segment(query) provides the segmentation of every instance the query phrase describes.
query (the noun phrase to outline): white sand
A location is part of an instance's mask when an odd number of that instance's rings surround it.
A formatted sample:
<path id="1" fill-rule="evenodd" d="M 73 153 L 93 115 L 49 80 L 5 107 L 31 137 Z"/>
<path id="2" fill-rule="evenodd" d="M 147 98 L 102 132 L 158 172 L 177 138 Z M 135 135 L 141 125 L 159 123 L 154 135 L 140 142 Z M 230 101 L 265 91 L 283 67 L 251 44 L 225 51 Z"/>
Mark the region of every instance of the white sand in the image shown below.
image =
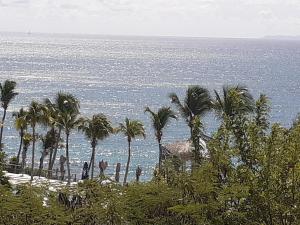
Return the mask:
<path id="1" fill-rule="evenodd" d="M 35 176 L 34 175 L 33 180 L 31 183 L 34 186 L 42 186 L 47 185 L 49 186 L 49 190 L 54 191 L 57 189 L 59 189 L 67 185 L 67 183 L 68 182 L 50 179 L 49 179 L 42 177 Z M 31 176 L 26 174 L 19 174 L 9 173 L 5 171 L 4 172 L 4 176 L 8 177 L 9 179 L 10 184 L 15 185 L 26 184 L 30 184 L 30 183 Z M 70 186 L 74 186 L 77 185 L 77 182 L 71 182 Z"/>
<path id="2" fill-rule="evenodd" d="M 48 186 L 50 191 L 55 191 L 64 187 L 67 186 L 67 182 L 65 181 L 61 181 L 52 179 L 48 179 L 44 177 L 33 176 L 33 180 L 31 183 L 34 186 Z M 31 176 L 26 174 L 19 174 L 9 173 L 6 171 L 4 171 L 4 176 L 8 177 L 9 179 L 10 184 L 12 184 L 14 186 L 24 184 L 30 184 L 30 183 Z M 102 185 L 107 185 L 111 183 L 112 183 L 112 181 L 108 179 L 104 180 L 103 180 L 99 183 Z M 70 186 L 73 187 L 77 185 L 77 183 L 82 182 L 82 180 L 77 181 L 79 182 L 71 182 Z"/>

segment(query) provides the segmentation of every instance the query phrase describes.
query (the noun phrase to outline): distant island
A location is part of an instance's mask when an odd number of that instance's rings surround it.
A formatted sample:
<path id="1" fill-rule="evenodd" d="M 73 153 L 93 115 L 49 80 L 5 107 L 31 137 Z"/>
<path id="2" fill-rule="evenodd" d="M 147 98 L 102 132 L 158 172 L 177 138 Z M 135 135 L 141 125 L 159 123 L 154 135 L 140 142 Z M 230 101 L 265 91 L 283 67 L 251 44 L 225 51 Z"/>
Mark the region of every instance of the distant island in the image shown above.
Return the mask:
<path id="1" fill-rule="evenodd" d="M 292 36 L 280 35 L 277 35 L 273 36 L 265 36 L 262 38 L 267 39 L 282 40 L 300 40 L 300 35 L 296 36 Z"/>

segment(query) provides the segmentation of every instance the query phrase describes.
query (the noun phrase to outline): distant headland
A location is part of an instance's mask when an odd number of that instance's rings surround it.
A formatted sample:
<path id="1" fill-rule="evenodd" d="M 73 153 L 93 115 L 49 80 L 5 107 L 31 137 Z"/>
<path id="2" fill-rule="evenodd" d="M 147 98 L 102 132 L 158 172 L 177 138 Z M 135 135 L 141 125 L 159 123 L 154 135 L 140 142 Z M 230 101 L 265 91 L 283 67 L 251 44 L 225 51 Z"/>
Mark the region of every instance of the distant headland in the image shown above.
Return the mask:
<path id="1" fill-rule="evenodd" d="M 265 39 L 269 39 L 284 40 L 300 40 L 300 35 L 294 36 L 279 35 L 276 35 L 272 36 L 266 36 L 262 37 Z"/>

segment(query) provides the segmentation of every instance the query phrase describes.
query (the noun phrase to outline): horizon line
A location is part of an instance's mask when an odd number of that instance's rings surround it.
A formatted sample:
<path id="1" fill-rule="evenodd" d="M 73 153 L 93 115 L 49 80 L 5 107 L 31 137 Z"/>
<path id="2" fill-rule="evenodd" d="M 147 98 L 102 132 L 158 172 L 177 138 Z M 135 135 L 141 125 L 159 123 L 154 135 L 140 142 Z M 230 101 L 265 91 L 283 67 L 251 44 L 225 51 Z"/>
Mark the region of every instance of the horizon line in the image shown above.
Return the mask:
<path id="1" fill-rule="evenodd" d="M 164 38 L 180 38 L 201 39 L 209 39 L 207 38 L 216 39 L 261 39 L 266 37 L 268 36 L 256 37 L 242 37 L 244 36 L 239 37 L 213 36 L 204 36 L 174 35 L 153 35 L 133 34 L 111 34 L 91 33 L 85 33 L 65 32 L 67 33 L 59 32 L 43 32 L 37 31 L 37 32 L 29 30 L 30 31 L 12 31 L 0 30 L 0 35 L 1 33 L 14 34 L 26 34 L 51 35 L 64 35 L 85 36 L 83 35 L 90 36 L 99 36 L 126 37 L 135 37 Z"/>
<path id="2" fill-rule="evenodd" d="M 38 32 L 32 31 L 30 30 L 26 32 L 24 31 L 12 31 L 0 30 L 0 34 L 25 34 L 32 35 L 30 34 L 43 35 L 47 35 L 68 36 L 76 36 L 105 37 L 134 37 L 139 38 L 137 37 L 146 38 L 175 38 L 196 39 L 245 39 L 258 40 L 262 39 L 269 40 L 300 40 L 300 35 L 281 35 L 283 34 L 275 35 L 266 35 L 258 37 L 243 37 L 245 36 L 237 37 L 215 36 L 199 36 L 177 35 L 154 35 L 132 34 L 112 34 L 90 33 L 78 33 L 68 32 L 64 33 L 60 32 L 42 32 L 36 31 Z"/>

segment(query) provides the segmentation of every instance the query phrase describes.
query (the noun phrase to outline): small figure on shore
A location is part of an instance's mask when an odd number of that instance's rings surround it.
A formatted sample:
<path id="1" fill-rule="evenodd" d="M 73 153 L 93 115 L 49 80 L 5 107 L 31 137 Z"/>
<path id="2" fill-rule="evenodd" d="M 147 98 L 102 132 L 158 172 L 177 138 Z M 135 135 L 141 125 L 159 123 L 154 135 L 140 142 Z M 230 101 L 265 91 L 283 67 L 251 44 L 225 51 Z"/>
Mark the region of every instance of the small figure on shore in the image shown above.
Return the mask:
<path id="1" fill-rule="evenodd" d="M 100 174 L 100 176 L 104 176 L 104 172 L 105 170 L 108 166 L 108 162 L 106 161 L 104 162 L 103 160 L 99 162 Z"/>
<path id="2" fill-rule="evenodd" d="M 85 162 L 83 168 L 82 174 L 82 178 L 80 179 L 84 180 L 89 178 L 89 173 L 88 175 L 89 171 L 89 166 L 87 162 Z"/>
<path id="3" fill-rule="evenodd" d="M 116 169 L 115 180 L 117 182 L 119 182 L 120 177 L 121 163 L 117 163 Z"/>
<path id="4" fill-rule="evenodd" d="M 60 162 L 60 168 L 61 178 L 62 182 L 64 179 L 65 169 L 64 168 L 64 164 L 66 160 L 66 156 L 65 158 L 62 154 L 60 157 L 59 164 Z"/>
<path id="5" fill-rule="evenodd" d="M 136 182 L 139 182 L 139 178 L 140 178 L 142 171 L 142 169 L 139 165 L 136 170 Z"/>

